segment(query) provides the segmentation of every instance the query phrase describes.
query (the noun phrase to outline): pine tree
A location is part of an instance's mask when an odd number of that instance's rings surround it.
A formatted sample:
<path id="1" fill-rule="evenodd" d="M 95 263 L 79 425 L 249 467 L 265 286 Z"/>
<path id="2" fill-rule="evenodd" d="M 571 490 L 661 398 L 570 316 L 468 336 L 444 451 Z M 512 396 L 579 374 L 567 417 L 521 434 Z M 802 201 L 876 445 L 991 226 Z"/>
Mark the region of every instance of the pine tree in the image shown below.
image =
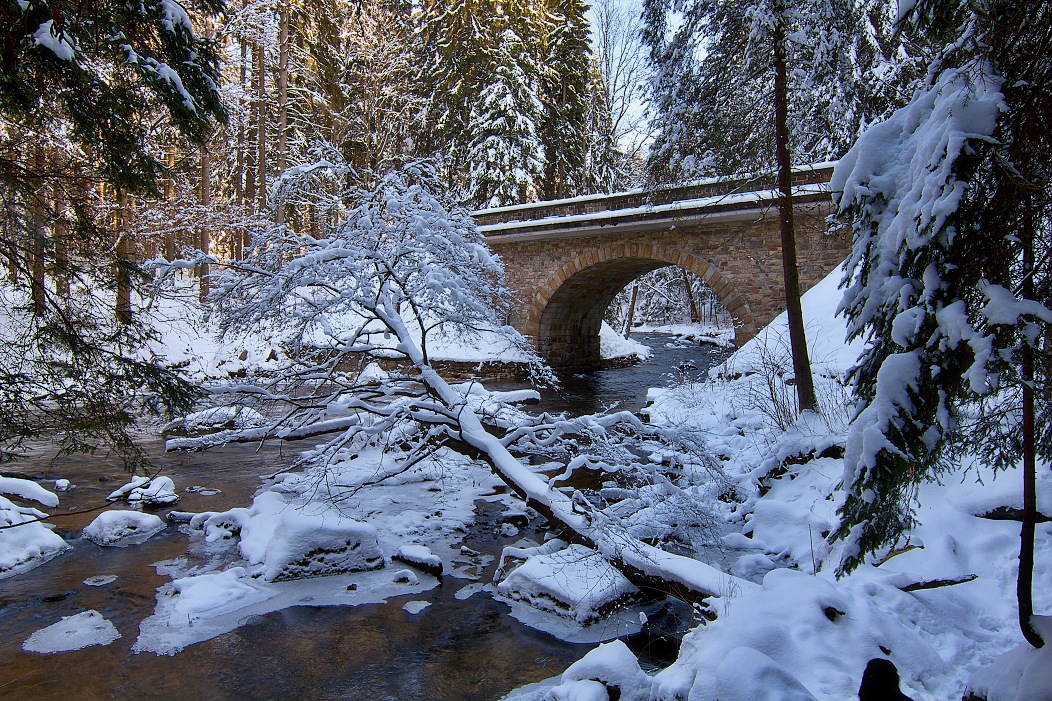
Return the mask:
<path id="1" fill-rule="evenodd" d="M 585 183 L 585 165 L 588 149 L 589 96 L 588 92 L 590 71 L 589 48 L 589 29 L 585 14 L 587 7 L 581 0 L 558 0 L 549 5 L 545 19 L 547 34 L 541 59 L 539 97 L 543 112 L 538 133 L 545 158 L 543 179 L 540 194 L 543 199 L 554 199 L 581 194 Z"/>
<path id="2" fill-rule="evenodd" d="M 792 95 L 790 76 L 818 76 L 816 67 L 836 60 L 847 36 L 815 34 L 826 28 L 830 16 L 850 5 L 850 0 L 815 0 L 790 6 L 786 0 L 742 0 L 692 5 L 677 30 L 668 38 L 670 6 L 653 0 L 645 3 L 645 40 L 659 71 L 655 86 L 659 109 L 665 110 L 663 136 L 654 144 L 652 170 L 662 176 L 695 175 L 708 168 L 722 175 L 775 169 L 779 193 L 778 206 L 784 285 L 798 405 L 801 412 L 817 407 L 800 303 L 791 170 L 794 163 L 824 157 L 826 136 L 816 140 L 808 130 L 814 120 L 804 120 L 799 111 L 790 119 Z M 706 143 L 690 138 L 685 145 L 679 139 L 685 130 L 698 130 Z M 688 126 L 678 119 L 681 110 L 689 117 Z"/>
<path id="3" fill-rule="evenodd" d="M 468 127 L 470 138 L 466 156 L 468 172 L 465 200 L 474 207 L 493 207 L 535 200 L 542 171 L 542 153 L 538 141 L 536 125 L 542 110 L 530 80 L 529 55 L 518 35 L 507 25 L 499 34 L 493 54 L 492 69 L 488 82 L 479 95 L 477 107 L 471 111 Z M 498 26 L 510 23 L 505 18 L 494 23 Z"/>
<path id="4" fill-rule="evenodd" d="M 842 216 L 854 229 L 854 247 L 845 281 L 847 289 L 842 304 L 852 337 L 870 340 L 852 375 L 860 409 L 848 439 L 844 483 L 849 486 L 836 537 L 847 542 L 840 571 L 856 568 L 866 556 L 892 544 L 916 522 L 913 497 L 919 483 L 937 476 L 959 450 L 975 451 L 997 469 L 1023 463 L 1023 516 L 1018 584 L 1020 626 L 1027 641 L 1038 648 L 1044 643 L 1031 622 L 1036 458 L 1052 459 L 1052 353 L 1052 269 L 1047 255 L 1052 241 L 1052 70 L 1046 56 L 1052 41 L 1052 2 L 940 2 L 921 0 L 907 17 L 904 29 L 950 39 L 910 104 L 867 131 L 838 167 L 833 180 Z"/>
<path id="5" fill-rule="evenodd" d="M 477 108 L 479 96 L 487 84 L 492 67 L 495 34 L 490 27 L 495 11 L 491 0 L 454 0 L 450 2 L 425 0 L 420 11 L 417 45 L 421 55 L 420 97 L 425 100 L 419 152 L 436 156 L 441 159 L 448 189 L 453 192 L 463 188 L 471 136 L 469 128 L 473 108 Z"/>
<path id="6" fill-rule="evenodd" d="M 914 64 L 898 55 L 901 44 L 888 38 L 886 5 L 872 0 L 812 0 L 783 4 L 772 0 L 738 0 L 694 3 L 673 27 L 667 2 L 648 0 L 644 4 L 644 27 L 642 36 L 655 71 L 651 89 L 651 115 L 656 131 L 649 164 L 656 180 L 667 182 L 702 176 L 772 170 L 776 159 L 774 113 L 775 67 L 773 33 L 781 28 L 789 75 L 790 140 L 794 162 L 805 163 L 833 159 L 844 153 L 864 126 L 900 104 L 898 91 Z"/>

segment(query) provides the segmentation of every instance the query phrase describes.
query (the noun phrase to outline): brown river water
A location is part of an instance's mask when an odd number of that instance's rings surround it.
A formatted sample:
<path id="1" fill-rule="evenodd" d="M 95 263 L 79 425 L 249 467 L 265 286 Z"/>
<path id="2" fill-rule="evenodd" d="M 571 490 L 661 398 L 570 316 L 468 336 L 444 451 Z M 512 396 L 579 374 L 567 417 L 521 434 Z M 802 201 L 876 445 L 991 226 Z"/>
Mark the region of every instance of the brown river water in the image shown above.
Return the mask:
<path id="1" fill-rule="evenodd" d="M 54 517 L 56 530 L 74 549 L 24 574 L 0 582 L 0 699 L 72 701 L 95 699 L 312 699 L 385 700 L 432 699 L 495 700 L 516 687 L 556 676 L 594 646 L 567 643 L 510 618 L 507 606 L 482 592 L 460 601 L 453 594 L 468 582 L 449 578 L 436 590 L 391 598 L 387 603 L 357 606 L 298 606 L 253 618 L 237 629 L 169 656 L 132 652 L 140 622 L 153 613 L 157 588 L 172 580 L 158 573 L 152 564 L 187 556 L 188 537 L 172 526 L 142 544 L 121 548 L 102 548 L 76 536 L 98 512 Z M 289 464 L 305 446 L 230 446 L 197 454 L 164 454 L 160 439 L 144 438 L 143 443 L 157 466 L 174 479 L 182 499 L 176 508 L 182 511 L 219 511 L 248 504 L 260 485 L 259 478 Z M 629 409 L 639 409 L 646 386 L 659 386 L 681 354 L 709 363 L 718 353 L 694 346 L 629 370 L 606 371 L 571 381 L 561 395 L 542 402 L 541 408 L 581 410 L 590 398 L 594 406 L 621 399 Z M 14 465 L 19 474 L 45 480 L 69 478 L 77 488 L 60 495 L 59 513 L 102 505 L 109 492 L 128 481 L 117 462 L 105 456 L 71 456 L 52 462 L 46 450 Z M 108 645 L 46 655 L 22 652 L 22 644 L 32 633 L 70 615 L 94 608 L 114 624 L 122 637 Z M 498 507 L 478 501 L 478 522 L 465 537 L 464 544 L 483 553 L 498 554 L 505 541 L 496 535 Z M 408 600 L 426 598 L 433 605 L 414 616 L 401 608 Z M 117 574 L 113 583 L 92 587 L 83 583 L 89 576 Z M 645 658 L 650 639 L 644 633 L 629 642 Z M 221 493 L 209 496 L 183 491 L 189 485 L 217 488 Z M 667 663 L 674 650 L 665 646 L 652 662 Z M 490 564 L 481 581 L 490 581 L 494 565 Z"/>

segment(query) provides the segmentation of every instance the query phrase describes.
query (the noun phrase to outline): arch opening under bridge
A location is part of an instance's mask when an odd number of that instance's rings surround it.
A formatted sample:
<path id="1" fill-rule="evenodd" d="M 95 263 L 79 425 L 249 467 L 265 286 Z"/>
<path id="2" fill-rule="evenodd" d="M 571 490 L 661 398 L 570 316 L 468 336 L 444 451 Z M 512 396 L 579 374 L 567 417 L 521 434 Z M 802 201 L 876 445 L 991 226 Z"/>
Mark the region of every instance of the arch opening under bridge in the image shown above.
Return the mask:
<path id="1" fill-rule="evenodd" d="M 565 264 L 542 286 L 524 326 L 525 333 L 534 338 L 539 351 L 556 368 L 578 371 L 595 369 L 601 366 L 599 333 L 604 314 L 619 291 L 644 274 L 671 265 L 680 267 L 695 275 L 714 290 L 724 290 L 723 294 L 716 292 L 738 327 L 748 324 L 753 320 L 748 304 L 715 269 L 690 255 L 659 249 L 640 255 L 622 247 L 608 247 L 594 252 L 594 261 L 577 258 Z"/>

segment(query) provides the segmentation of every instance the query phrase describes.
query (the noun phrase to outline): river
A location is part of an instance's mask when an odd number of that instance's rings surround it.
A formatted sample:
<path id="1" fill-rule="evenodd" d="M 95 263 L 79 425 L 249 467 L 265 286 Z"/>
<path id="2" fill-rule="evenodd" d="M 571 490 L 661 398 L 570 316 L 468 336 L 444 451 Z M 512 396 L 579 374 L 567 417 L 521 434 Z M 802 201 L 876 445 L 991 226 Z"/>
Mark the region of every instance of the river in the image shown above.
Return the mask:
<path id="1" fill-rule="evenodd" d="M 462 584 L 453 579 L 423 596 L 433 605 L 416 617 L 401 608 L 422 594 L 399 596 L 383 604 L 343 607 L 298 606 L 254 618 L 234 631 L 194 645 L 171 657 L 131 652 L 141 621 L 153 612 L 156 590 L 171 579 L 158 573 L 153 564 L 187 556 L 187 537 L 172 526 L 141 545 L 104 549 L 75 536 L 96 514 L 66 515 L 53 520 L 59 533 L 68 539 L 73 549 L 25 574 L 0 581 L 0 699 L 40 700 L 127 699 L 178 701 L 185 699 L 496 699 L 516 687 L 557 675 L 593 646 L 569 644 L 521 624 L 508 615 L 508 606 L 484 593 L 462 600 L 453 596 Z M 159 439 L 144 439 L 145 448 L 175 481 L 183 498 L 180 511 L 218 511 L 249 504 L 260 478 L 293 461 L 295 452 L 276 446 L 230 446 L 196 455 L 164 455 Z M 666 385 L 678 366 L 690 361 L 698 374 L 723 357 L 723 351 L 652 333 L 637 337 L 654 350 L 650 359 L 633 367 L 564 378 L 562 389 L 547 392 L 535 410 L 585 412 L 614 404 L 636 412 L 643 406 L 647 388 Z M 61 495 L 61 509 L 74 512 L 100 503 L 127 478 L 115 461 L 105 456 L 72 456 L 52 464 L 46 451 L 17 464 L 19 472 L 42 479 L 69 478 L 78 488 Z M 122 638 L 106 646 L 48 655 L 24 653 L 20 645 L 32 633 L 69 615 L 94 608 L 115 625 Z M 494 535 L 496 508 L 479 501 L 478 522 L 465 537 L 465 545 L 484 553 L 497 554 L 506 541 Z M 631 646 L 662 664 L 672 652 L 667 646 L 647 649 L 648 640 L 636 635 Z M 83 584 L 89 576 L 115 574 L 118 579 L 102 587 Z M 191 484 L 220 490 L 218 494 L 184 493 Z M 481 580 L 492 577 L 492 564 Z"/>

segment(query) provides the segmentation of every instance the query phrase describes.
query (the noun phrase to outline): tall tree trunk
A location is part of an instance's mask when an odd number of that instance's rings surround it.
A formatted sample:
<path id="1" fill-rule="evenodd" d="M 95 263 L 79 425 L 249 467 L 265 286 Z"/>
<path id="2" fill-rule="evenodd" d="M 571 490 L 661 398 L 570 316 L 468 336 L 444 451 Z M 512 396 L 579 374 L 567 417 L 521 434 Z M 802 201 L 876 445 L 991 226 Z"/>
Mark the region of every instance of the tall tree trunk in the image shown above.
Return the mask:
<path id="1" fill-rule="evenodd" d="M 46 305 L 45 272 L 45 253 L 47 236 L 46 191 L 44 176 L 46 161 L 43 145 L 38 142 L 35 147 L 35 167 L 38 174 L 36 191 L 33 195 L 32 212 L 32 226 L 29 267 L 30 271 L 30 296 L 34 316 L 43 315 Z"/>
<path id="2" fill-rule="evenodd" d="M 236 140 L 234 184 L 236 205 L 240 208 L 245 204 L 245 159 L 246 137 L 246 103 L 245 96 L 248 88 L 247 79 L 248 46 L 242 39 L 240 46 L 240 83 L 241 91 L 238 101 L 238 128 Z M 237 260 L 241 260 L 244 256 L 244 234 L 236 230 L 233 235 L 234 245 L 233 257 Z"/>
<path id="3" fill-rule="evenodd" d="M 685 290 L 689 303 L 690 322 L 693 324 L 698 324 L 700 320 L 697 304 L 693 294 L 692 285 L 686 270 L 682 268 L 680 268 Z"/>
<path id="4" fill-rule="evenodd" d="M 211 165 L 207 140 L 200 148 L 200 168 L 199 203 L 205 211 L 207 222 L 207 212 L 211 202 Z M 208 263 L 203 263 L 198 267 L 199 281 L 199 298 L 202 303 L 206 301 L 209 290 L 209 267 Z M 206 255 L 210 254 L 211 233 L 205 225 L 199 228 L 199 249 Z"/>
<path id="5" fill-rule="evenodd" d="M 633 286 L 630 304 L 623 332 L 623 336 L 627 339 L 630 337 L 634 316 L 637 301 L 639 284 L 638 280 Z"/>
<path id="6" fill-rule="evenodd" d="M 115 250 L 117 259 L 116 268 L 115 319 L 122 324 L 130 324 L 132 320 L 131 295 L 131 283 L 133 248 L 130 232 L 126 231 L 126 216 L 127 198 L 123 192 L 117 195 L 117 205 L 113 219 L 117 238 Z"/>
<path id="7" fill-rule="evenodd" d="M 1021 527 L 1019 565 L 1017 580 L 1017 598 L 1020 629 L 1025 639 L 1035 648 L 1043 647 L 1044 641 L 1033 625 L 1033 599 L 1032 595 L 1036 522 L 1036 467 L 1034 384 L 1035 379 L 1033 347 L 1025 340 L 1022 344 L 1022 404 L 1023 456 L 1023 511 Z M 1026 231 L 1021 232 L 1023 240 L 1023 277 L 1020 294 L 1024 300 L 1034 300 L 1034 248 L 1036 241 L 1033 208 L 1028 202 L 1025 224 Z"/>
<path id="8" fill-rule="evenodd" d="M 244 169 L 245 188 L 244 192 L 245 204 L 254 210 L 256 206 L 256 195 L 257 191 L 256 182 L 257 171 L 256 160 L 258 149 L 256 145 L 260 138 L 259 126 L 262 112 L 260 102 L 257 96 L 253 94 L 249 110 L 249 119 Z M 251 51 L 252 61 L 255 61 L 258 54 L 254 46 Z M 250 77 L 254 80 L 256 70 L 253 66 Z M 246 88 L 250 87 L 246 82 Z"/>
<path id="9" fill-rule="evenodd" d="M 259 211 L 264 211 L 267 206 L 267 201 L 266 132 L 267 115 L 265 87 L 265 53 L 262 45 L 258 44 L 254 47 L 255 91 L 255 95 L 258 107 L 257 118 L 257 138 L 256 145 L 257 149 L 256 164 L 258 170 L 257 177 L 257 190 Z"/>
<path id="10" fill-rule="evenodd" d="M 168 172 L 163 184 L 163 194 L 167 202 L 168 206 L 174 209 L 175 205 L 175 191 L 174 172 L 176 160 L 175 145 L 168 145 L 165 150 L 165 162 Z M 174 231 L 166 230 L 163 237 L 164 258 L 170 262 L 176 258 L 176 235 Z"/>
<path id="11" fill-rule="evenodd" d="M 67 200 L 65 191 L 61 187 L 57 187 L 54 199 L 55 214 L 54 235 L 54 277 L 56 294 L 64 301 L 68 301 L 70 290 L 69 281 L 70 277 L 68 247 L 69 229 L 66 217 Z"/>
<path id="12" fill-rule="evenodd" d="M 288 8 L 282 4 L 279 10 L 279 63 L 277 80 L 279 113 L 278 118 L 278 151 L 276 161 L 277 171 L 280 175 L 285 169 L 287 160 L 288 88 L 289 30 Z M 278 207 L 275 214 L 275 221 L 280 224 L 284 222 L 284 212 L 282 207 Z"/>
<path id="13" fill-rule="evenodd" d="M 785 0 L 775 0 L 774 56 L 775 82 L 774 99 L 779 198 L 778 202 L 784 285 L 791 348 L 799 411 L 814 411 L 817 404 L 805 333 L 796 249 L 794 210 L 792 191 L 792 168 L 789 145 L 788 108 L 788 86 L 786 44 L 787 40 L 784 28 Z"/>

